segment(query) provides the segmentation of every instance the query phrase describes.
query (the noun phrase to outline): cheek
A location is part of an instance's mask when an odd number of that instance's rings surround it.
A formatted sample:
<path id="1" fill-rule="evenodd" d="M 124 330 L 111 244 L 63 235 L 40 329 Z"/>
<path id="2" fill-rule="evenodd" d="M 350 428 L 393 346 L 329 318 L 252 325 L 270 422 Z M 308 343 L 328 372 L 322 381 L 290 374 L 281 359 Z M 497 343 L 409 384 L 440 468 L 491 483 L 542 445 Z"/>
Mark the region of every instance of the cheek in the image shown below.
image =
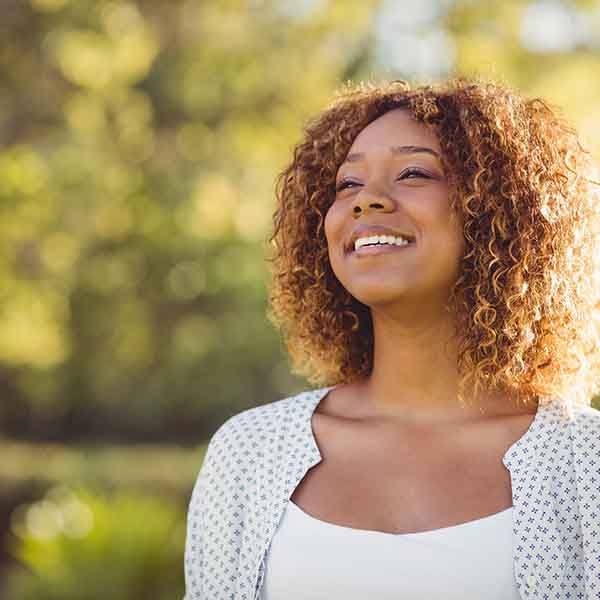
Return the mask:
<path id="1" fill-rule="evenodd" d="M 329 209 L 325 216 L 323 224 L 328 250 L 329 261 L 332 269 L 338 278 L 343 276 L 344 244 L 344 223 L 341 213 L 333 204 Z"/>
<path id="2" fill-rule="evenodd" d="M 448 216 L 448 221 L 452 232 L 452 236 L 458 249 L 458 252 L 462 255 L 466 247 L 466 241 L 464 237 L 463 223 L 459 215 L 452 212 Z"/>
<path id="3" fill-rule="evenodd" d="M 324 230 L 326 238 L 330 248 L 339 242 L 342 234 L 342 224 L 341 215 L 335 205 L 331 205 L 327 211 L 324 218 Z"/>

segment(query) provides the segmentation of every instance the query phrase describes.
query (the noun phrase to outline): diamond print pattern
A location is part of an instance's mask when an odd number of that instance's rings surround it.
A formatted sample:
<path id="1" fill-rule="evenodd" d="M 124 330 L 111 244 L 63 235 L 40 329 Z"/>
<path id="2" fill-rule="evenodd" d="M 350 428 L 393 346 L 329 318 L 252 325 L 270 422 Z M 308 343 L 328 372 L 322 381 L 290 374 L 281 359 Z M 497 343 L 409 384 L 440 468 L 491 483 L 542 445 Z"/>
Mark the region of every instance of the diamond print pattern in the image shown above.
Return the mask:
<path id="1" fill-rule="evenodd" d="M 269 546 L 291 495 L 308 470 L 322 460 L 311 426 L 311 417 L 319 402 L 334 385 L 305 392 L 241 412 L 225 421 L 212 436 L 192 493 L 188 510 L 184 569 L 186 588 L 184 600 L 257 600 L 262 585 Z M 525 434 L 510 447 L 503 458 L 503 463 L 510 472 L 513 498 L 513 561 L 516 584 L 522 599 L 564 600 L 600 599 L 600 412 L 590 407 L 572 407 L 567 411 L 560 401 L 549 398 L 540 403 L 535 419 Z"/>

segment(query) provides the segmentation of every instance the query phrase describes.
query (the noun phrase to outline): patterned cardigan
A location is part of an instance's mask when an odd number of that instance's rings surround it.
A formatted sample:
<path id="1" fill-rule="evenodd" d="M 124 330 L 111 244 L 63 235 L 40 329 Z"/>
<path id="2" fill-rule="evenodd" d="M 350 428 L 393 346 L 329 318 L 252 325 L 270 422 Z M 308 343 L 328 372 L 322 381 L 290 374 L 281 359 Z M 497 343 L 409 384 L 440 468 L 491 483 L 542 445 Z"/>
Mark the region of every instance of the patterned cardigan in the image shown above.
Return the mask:
<path id="1" fill-rule="evenodd" d="M 191 496 L 188 512 L 184 570 L 186 590 L 184 600 L 257 600 L 262 586 L 268 549 L 291 495 L 308 470 L 322 460 L 312 429 L 311 418 L 319 402 L 333 386 L 307 391 L 238 413 L 224 422 L 211 438 Z M 590 407 L 569 406 L 555 398 L 545 398 L 540 403 L 535 417 L 527 431 L 509 447 L 502 460 L 511 477 L 513 508 L 513 560 L 515 580 L 522 599 L 565 600 L 600 599 L 600 412 Z"/>

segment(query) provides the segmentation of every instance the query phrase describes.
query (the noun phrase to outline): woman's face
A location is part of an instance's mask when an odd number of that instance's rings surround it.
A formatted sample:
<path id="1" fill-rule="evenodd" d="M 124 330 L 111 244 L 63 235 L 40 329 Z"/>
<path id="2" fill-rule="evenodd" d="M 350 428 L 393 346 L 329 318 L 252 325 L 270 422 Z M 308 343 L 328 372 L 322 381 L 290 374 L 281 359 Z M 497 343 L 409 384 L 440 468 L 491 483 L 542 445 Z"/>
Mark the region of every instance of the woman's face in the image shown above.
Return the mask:
<path id="1" fill-rule="evenodd" d="M 451 287 L 457 277 L 459 262 L 464 250 L 462 226 L 450 210 L 448 188 L 439 156 L 441 152 L 437 136 L 424 125 L 414 120 L 406 109 L 393 109 L 369 124 L 358 134 L 336 176 L 336 196 L 326 215 L 324 224 L 331 266 L 338 279 L 350 294 L 364 304 L 372 307 L 391 303 L 404 299 L 415 299 L 445 302 Z M 364 228 L 359 235 L 369 237 L 390 228 L 392 233 L 408 235 L 412 241 L 408 246 L 381 246 L 355 251 L 352 241 L 356 228 Z"/>

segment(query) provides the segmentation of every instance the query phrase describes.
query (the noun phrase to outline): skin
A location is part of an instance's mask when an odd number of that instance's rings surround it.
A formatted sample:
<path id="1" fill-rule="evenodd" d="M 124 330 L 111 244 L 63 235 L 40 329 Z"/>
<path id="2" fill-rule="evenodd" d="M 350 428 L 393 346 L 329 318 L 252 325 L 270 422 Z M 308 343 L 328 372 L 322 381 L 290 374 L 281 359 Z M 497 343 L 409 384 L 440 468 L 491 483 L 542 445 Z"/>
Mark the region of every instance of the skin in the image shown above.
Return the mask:
<path id="1" fill-rule="evenodd" d="M 531 408 L 491 393 L 470 396 L 468 406 L 460 406 L 456 399 L 458 378 L 456 341 L 452 338 L 453 317 L 444 307 L 451 286 L 458 276 L 459 262 L 465 248 L 461 223 L 450 207 L 448 186 L 440 158 L 426 152 L 393 154 L 390 147 L 410 145 L 428 148 L 441 155 L 440 143 L 434 133 L 403 109 L 393 109 L 361 130 L 347 154 L 363 153 L 363 159 L 341 164 L 336 177 L 336 190 L 343 181 L 353 182 L 336 192 L 336 196 L 326 215 L 324 225 L 332 269 L 343 286 L 359 301 L 370 307 L 374 326 L 374 368 L 369 378 L 361 383 L 338 387 L 334 392 L 363 417 L 382 422 L 419 425 L 463 423 L 480 417 L 530 413 Z M 359 223 L 384 225 L 416 236 L 415 246 L 396 252 L 359 256 L 345 253 L 345 246 L 353 230 Z M 406 172 L 410 167 L 423 173 Z"/>

